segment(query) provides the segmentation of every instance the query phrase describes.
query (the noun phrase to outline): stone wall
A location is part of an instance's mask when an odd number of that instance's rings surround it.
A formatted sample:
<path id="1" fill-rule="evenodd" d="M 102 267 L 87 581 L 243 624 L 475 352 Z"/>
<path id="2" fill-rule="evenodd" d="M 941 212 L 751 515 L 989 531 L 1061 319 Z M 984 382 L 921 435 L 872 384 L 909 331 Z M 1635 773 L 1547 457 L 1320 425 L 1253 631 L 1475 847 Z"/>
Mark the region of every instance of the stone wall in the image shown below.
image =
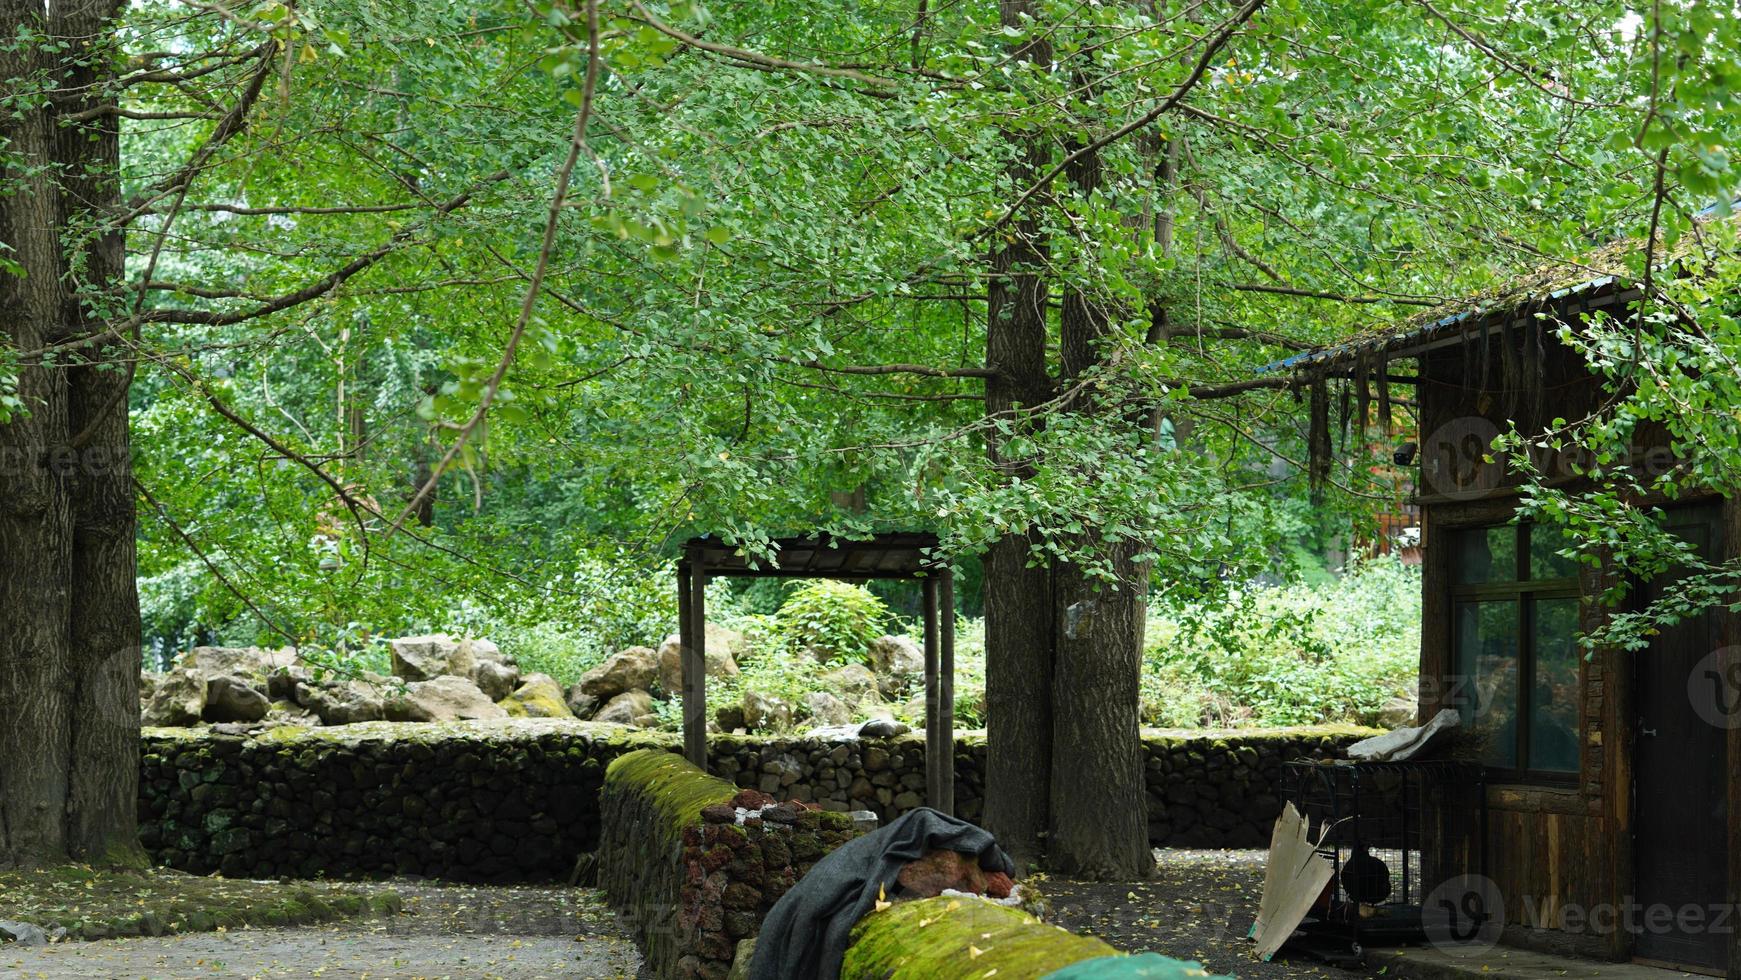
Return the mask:
<path id="1" fill-rule="evenodd" d="M 755 936 L 773 904 L 823 856 L 855 835 L 851 817 L 773 801 L 766 795 L 705 774 L 675 754 L 658 750 L 643 750 L 620 757 L 609 765 L 599 802 L 603 828 L 598 853 L 598 883 L 639 940 L 651 969 L 660 977 L 702 980 L 721 980 L 729 973 L 738 941 Z"/>
<path id="2" fill-rule="evenodd" d="M 599 847 L 599 794 L 609 762 L 641 747 L 679 751 L 679 737 L 596 723 L 551 719 L 514 720 L 408 725 L 373 723 L 309 729 L 280 728 L 249 734 L 218 729 L 147 729 L 143 734 L 140 792 L 141 839 L 158 862 L 197 873 L 219 870 L 232 877 L 420 875 L 462 881 L 542 881 L 566 879 L 578 855 Z M 1348 727 L 1242 732 L 1147 732 L 1144 738 L 1151 840 L 1158 846 L 1264 846 L 1279 805 L 1278 775 L 1285 759 L 1339 755 L 1346 744 L 1370 732 Z M 870 809 L 886 821 L 923 801 L 923 737 L 837 742 L 782 737 L 714 736 L 710 769 L 731 782 L 838 811 Z M 985 750 L 983 735 L 965 734 L 956 744 L 957 811 L 968 820 L 980 818 Z"/>

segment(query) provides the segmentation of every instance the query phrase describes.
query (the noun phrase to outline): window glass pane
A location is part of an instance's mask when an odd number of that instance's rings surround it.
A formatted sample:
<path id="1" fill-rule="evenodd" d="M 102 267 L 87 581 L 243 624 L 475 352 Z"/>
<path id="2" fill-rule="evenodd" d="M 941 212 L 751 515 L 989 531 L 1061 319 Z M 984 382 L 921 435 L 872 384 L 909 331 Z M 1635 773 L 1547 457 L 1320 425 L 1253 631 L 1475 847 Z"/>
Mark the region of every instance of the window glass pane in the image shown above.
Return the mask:
<path id="1" fill-rule="evenodd" d="M 1556 553 L 1569 545 L 1563 529 L 1555 525 L 1532 524 L 1529 533 L 1530 538 L 1529 545 L 1530 577 L 1534 580 L 1566 578 L 1575 577 L 1577 573 L 1577 564 L 1573 559 L 1561 556 Z"/>
<path id="2" fill-rule="evenodd" d="M 1471 734 L 1480 745 L 1479 758 L 1488 765 L 1504 768 L 1517 767 L 1518 651 L 1519 624 L 1517 599 L 1455 603 L 1455 645 L 1457 670 L 1452 692 Z"/>
<path id="3" fill-rule="evenodd" d="M 1456 584 L 1477 584 L 1514 581 L 1516 577 L 1517 525 L 1506 525 L 1497 527 L 1456 531 L 1453 556 L 1453 579 Z"/>
<path id="4" fill-rule="evenodd" d="M 1577 772 L 1579 764 L 1578 722 L 1579 672 L 1580 655 L 1576 640 L 1578 625 L 1578 600 L 1574 598 L 1539 599 L 1534 606 L 1533 636 L 1534 670 L 1529 710 L 1529 769 L 1542 771 Z"/>

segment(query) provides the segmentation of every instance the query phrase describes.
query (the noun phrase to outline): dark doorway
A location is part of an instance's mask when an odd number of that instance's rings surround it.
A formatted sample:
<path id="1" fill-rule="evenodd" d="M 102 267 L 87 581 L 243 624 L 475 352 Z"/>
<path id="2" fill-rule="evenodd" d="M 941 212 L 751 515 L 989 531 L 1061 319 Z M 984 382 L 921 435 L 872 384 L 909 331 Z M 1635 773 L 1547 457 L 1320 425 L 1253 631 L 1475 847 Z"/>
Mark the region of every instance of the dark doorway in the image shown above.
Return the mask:
<path id="1" fill-rule="evenodd" d="M 1627 923 L 1635 932 L 1634 954 L 1642 960 L 1721 975 L 1725 970 L 1729 930 L 1722 928 L 1727 876 L 1725 729 L 1710 717 L 1709 705 L 1692 703 L 1712 656 L 1722 646 L 1715 615 L 1708 613 L 1668 628 L 1634 659 L 1637 724 L 1634 746 L 1635 865 L 1637 908 Z M 1715 557 L 1720 545 L 1719 509 L 1714 505 L 1673 510 L 1667 518 L 1671 530 L 1697 546 L 1702 556 Z M 1653 600 L 1674 587 L 1676 576 L 1666 575 L 1641 590 L 1640 600 Z"/>

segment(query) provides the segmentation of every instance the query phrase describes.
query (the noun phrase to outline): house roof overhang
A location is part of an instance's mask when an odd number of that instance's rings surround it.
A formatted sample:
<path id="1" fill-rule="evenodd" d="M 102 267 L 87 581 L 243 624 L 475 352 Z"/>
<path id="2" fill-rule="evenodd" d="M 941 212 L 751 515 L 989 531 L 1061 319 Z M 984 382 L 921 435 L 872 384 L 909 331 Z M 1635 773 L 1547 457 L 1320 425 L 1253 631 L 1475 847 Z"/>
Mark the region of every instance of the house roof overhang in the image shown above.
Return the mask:
<path id="1" fill-rule="evenodd" d="M 1563 261 L 1547 264 L 1488 293 L 1465 298 L 1395 323 L 1383 325 L 1345 341 L 1303 352 L 1258 368 L 1258 372 L 1329 373 L 1366 361 L 1415 357 L 1435 349 L 1465 343 L 1506 327 L 1535 321 L 1539 314 L 1565 320 L 1575 315 L 1628 304 L 1641 295 L 1628 262 L 1645 249 L 1640 240 L 1621 239 L 1603 246 L 1580 261 Z M 1661 278 L 1674 278 L 1699 265 L 1700 236 L 1688 234 L 1675 247 L 1658 254 L 1654 269 Z M 1718 218 L 1714 208 L 1698 214 L 1699 222 L 1736 221 L 1732 218 Z"/>

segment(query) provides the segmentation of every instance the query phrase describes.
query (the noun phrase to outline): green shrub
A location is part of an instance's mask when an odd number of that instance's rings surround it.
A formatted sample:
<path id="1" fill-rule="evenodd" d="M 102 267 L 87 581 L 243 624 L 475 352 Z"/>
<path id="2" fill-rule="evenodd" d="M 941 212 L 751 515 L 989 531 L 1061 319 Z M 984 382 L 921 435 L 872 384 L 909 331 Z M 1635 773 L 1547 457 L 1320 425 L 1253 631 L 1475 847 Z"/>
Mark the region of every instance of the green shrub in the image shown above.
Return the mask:
<path id="1" fill-rule="evenodd" d="M 567 555 L 562 572 L 551 579 L 544 595 L 488 608 L 461 605 L 450 612 L 447 621 L 429 625 L 454 634 L 487 637 L 517 659 L 524 672 L 545 672 L 566 686 L 617 649 L 637 645 L 656 646 L 676 627 L 676 574 L 671 564 L 640 561 L 623 551 L 598 551 Z M 716 593 L 710 588 L 710 605 Z"/>
<path id="2" fill-rule="evenodd" d="M 718 681 L 721 696 L 718 705 L 741 703 L 743 692 L 750 690 L 781 700 L 793 709 L 795 723 L 804 721 L 798 717 L 804 707 L 804 696 L 813 691 L 827 690 L 828 686 L 821 678 L 832 667 L 817 661 L 805 652 L 781 644 L 764 650 L 741 664 L 739 676 Z"/>
<path id="3" fill-rule="evenodd" d="M 956 622 L 954 676 L 955 725 L 957 729 L 980 729 L 986 726 L 985 697 L 985 655 L 984 620 L 959 618 Z M 914 695 L 923 694 L 922 683 L 916 681 Z M 923 719 L 915 719 L 922 730 Z"/>
<path id="4" fill-rule="evenodd" d="M 863 660 L 871 642 L 881 636 L 890 618 L 889 610 L 881 598 L 861 586 L 825 579 L 808 582 L 793 591 L 781 606 L 777 618 L 778 629 L 790 648 L 796 651 L 813 650 L 824 661 Z"/>
<path id="5" fill-rule="evenodd" d="M 1418 570 L 1386 557 L 1353 565 L 1341 578 L 1316 586 L 1255 587 L 1230 593 L 1226 603 L 1152 608 L 1148 625 L 1143 686 L 1145 721 L 1170 727 L 1313 724 L 1322 722 L 1371 721 L 1384 701 L 1400 693 L 1416 675 L 1419 649 L 1420 582 Z"/>
<path id="6" fill-rule="evenodd" d="M 617 648 L 613 637 L 585 629 L 574 629 L 562 623 L 544 622 L 526 624 L 502 622 L 480 633 L 495 642 L 505 652 L 515 657 L 523 674 L 546 673 L 565 686 L 577 681 L 582 674 L 603 660 L 609 649 Z"/>

